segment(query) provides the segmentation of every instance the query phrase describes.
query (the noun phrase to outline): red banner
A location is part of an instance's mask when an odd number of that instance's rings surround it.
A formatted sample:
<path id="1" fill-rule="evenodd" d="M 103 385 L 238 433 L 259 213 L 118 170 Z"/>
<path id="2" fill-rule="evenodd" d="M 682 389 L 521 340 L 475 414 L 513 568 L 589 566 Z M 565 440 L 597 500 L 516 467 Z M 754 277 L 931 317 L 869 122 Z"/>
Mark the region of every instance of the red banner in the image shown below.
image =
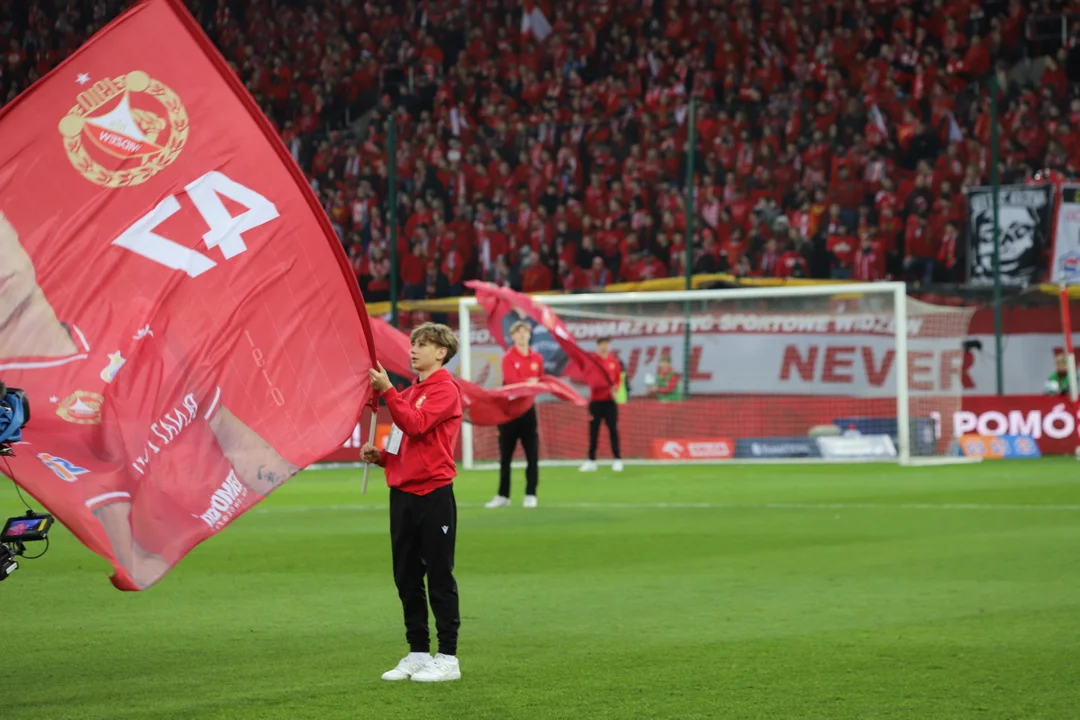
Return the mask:
<path id="1" fill-rule="evenodd" d="M 52 511 L 85 545 L 114 564 L 116 587 L 134 591 L 154 584 L 194 546 L 215 534 L 298 471 L 343 446 L 371 394 L 367 376 L 374 352 L 365 309 L 340 243 L 301 173 L 240 82 L 178 1 L 154 0 L 137 5 L 97 34 L 66 61 L 0 113 L 0 374 L 7 385 L 26 389 L 34 411 L 11 465 L 13 478 Z"/>
<path id="2" fill-rule="evenodd" d="M 548 306 L 536 303 L 527 295 L 486 282 L 470 281 L 465 285 L 474 290 L 479 304 L 483 307 L 488 317 L 488 329 L 495 341 L 504 349 L 509 347 L 508 333 L 510 325 L 518 319 L 530 318 L 552 337 L 559 348 L 569 361 L 562 373 L 572 381 L 592 387 L 608 387 L 612 383 L 603 365 L 597 357 L 580 347 L 564 323 Z M 540 350 L 545 357 L 545 366 L 551 365 L 550 353 Z M 539 333 L 534 326 L 534 342 Z"/>
<path id="3" fill-rule="evenodd" d="M 976 396 L 963 398 L 963 410 L 953 413 L 953 418 L 943 418 L 942 433 L 948 437 L 957 438 L 970 434 L 985 436 L 1018 435 L 1031 436 L 1038 444 L 1043 455 L 1073 454 L 1078 444 L 1078 430 L 1080 426 L 1080 412 L 1073 405 L 1067 396 Z"/>

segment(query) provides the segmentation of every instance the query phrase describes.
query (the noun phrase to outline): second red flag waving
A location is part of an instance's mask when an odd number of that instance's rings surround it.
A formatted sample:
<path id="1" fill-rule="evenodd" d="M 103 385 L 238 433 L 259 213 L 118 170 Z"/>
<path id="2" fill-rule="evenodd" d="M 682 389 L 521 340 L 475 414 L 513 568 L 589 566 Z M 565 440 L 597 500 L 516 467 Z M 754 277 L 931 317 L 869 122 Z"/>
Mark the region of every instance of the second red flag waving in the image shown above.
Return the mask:
<path id="1" fill-rule="evenodd" d="M 477 426 L 493 426 L 505 423 L 519 416 L 531 407 L 537 395 L 550 394 L 559 399 L 580 406 L 586 405 L 585 399 L 571 387 L 557 378 L 545 376 L 535 383 L 521 383 L 492 389 L 455 377 L 455 381 L 461 392 L 465 419 Z M 380 360 L 388 371 L 400 376 L 409 378 L 414 375 L 410 362 L 410 349 L 409 336 L 378 318 L 373 318 L 371 322 L 373 334 L 380 348 Z"/>
<path id="2" fill-rule="evenodd" d="M 552 339 L 557 349 L 553 352 L 541 352 L 545 357 L 545 372 L 554 375 L 564 375 L 573 381 L 592 387 L 606 387 L 612 383 L 602 363 L 594 356 L 579 346 L 561 319 L 547 306 L 535 302 L 527 295 L 486 282 L 470 281 L 465 284 L 475 291 L 478 302 L 486 312 L 488 328 L 493 338 L 504 348 L 509 347 L 508 332 L 513 322 L 526 317 L 533 321 L 534 345 L 544 343 L 544 334 Z"/>

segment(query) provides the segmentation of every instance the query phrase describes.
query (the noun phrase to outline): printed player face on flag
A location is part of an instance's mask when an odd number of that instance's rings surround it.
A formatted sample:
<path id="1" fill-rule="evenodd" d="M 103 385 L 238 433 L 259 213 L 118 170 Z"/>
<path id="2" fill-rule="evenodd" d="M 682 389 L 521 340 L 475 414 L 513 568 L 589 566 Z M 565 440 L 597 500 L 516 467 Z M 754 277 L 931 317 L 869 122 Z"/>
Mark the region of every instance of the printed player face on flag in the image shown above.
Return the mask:
<path id="1" fill-rule="evenodd" d="M 57 476 L 58 482 L 74 483 L 82 490 L 85 506 L 99 520 L 112 547 L 106 548 L 139 589 L 155 583 L 177 560 L 171 556 L 191 538 L 214 527 L 219 518 L 207 516 L 207 499 L 224 486 L 231 491 L 234 511 L 257 501 L 298 471 L 222 403 L 222 390 L 202 367 L 185 367 L 177 333 L 162 323 L 156 332 L 140 319 L 103 323 L 90 317 L 88 325 L 107 337 L 88 336 L 81 326 L 60 321 L 36 280 L 35 269 L 9 220 L 0 214 L 0 257 L 4 258 L 4 274 L 0 279 L 0 368 L 7 383 L 27 390 L 36 409 L 34 424 L 70 423 L 63 433 L 73 437 L 92 435 L 102 438 L 106 456 L 84 468 L 57 456 L 72 453 L 66 448 L 29 447 Z M 164 472 L 148 483 L 150 468 L 183 456 L 189 464 L 192 458 L 183 454 L 182 445 L 193 447 L 200 433 L 212 433 L 218 453 L 160 479 Z M 146 378 L 165 379 L 158 422 L 145 429 L 124 411 L 146 395 Z M 183 528 L 171 537 L 160 537 L 153 524 L 169 514 L 171 527 Z M 143 510 L 133 522 L 133 507 Z"/>
<path id="2" fill-rule="evenodd" d="M 21 324 L 28 333 L 28 322 L 44 313 L 47 305 L 41 292 L 37 286 L 32 261 L 19 242 L 17 234 L 4 216 L 0 213 L 0 257 L 2 261 L 0 268 L 0 353 L 11 354 L 20 335 L 18 329 Z M 73 352 L 74 348 L 69 341 L 66 347 L 68 352 Z"/>

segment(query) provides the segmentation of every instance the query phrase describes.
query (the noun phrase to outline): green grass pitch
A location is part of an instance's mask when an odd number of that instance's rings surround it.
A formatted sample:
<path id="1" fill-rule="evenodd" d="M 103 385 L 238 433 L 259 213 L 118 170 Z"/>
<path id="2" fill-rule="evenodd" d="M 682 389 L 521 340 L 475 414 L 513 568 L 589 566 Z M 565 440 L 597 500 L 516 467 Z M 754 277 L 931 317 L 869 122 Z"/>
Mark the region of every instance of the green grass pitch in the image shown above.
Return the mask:
<path id="1" fill-rule="evenodd" d="M 462 601 L 461 682 L 429 685 L 380 681 L 406 650 L 390 569 L 386 491 L 376 473 L 368 496 L 360 496 L 359 470 L 308 471 L 185 559 L 168 577 L 145 594 L 120 594 L 106 580 L 107 565 L 59 529 L 45 558 L 25 564 L 0 587 L 0 719 L 76 718 L 289 719 L 680 718 L 813 719 L 1076 719 L 1080 715 L 1080 467 L 1072 458 L 927 468 L 883 466 L 729 466 L 629 467 L 622 475 L 543 469 L 539 509 L 520 508 L 522 471 L 516 471 L 514 508 L 483 510 L 495 487 L 495 472 L 474 472 L 459 478 L 460 524 L 457 571 Z M 15 515 L 20 507 L 11 484 L 0 486 L 0 512 Z"/>

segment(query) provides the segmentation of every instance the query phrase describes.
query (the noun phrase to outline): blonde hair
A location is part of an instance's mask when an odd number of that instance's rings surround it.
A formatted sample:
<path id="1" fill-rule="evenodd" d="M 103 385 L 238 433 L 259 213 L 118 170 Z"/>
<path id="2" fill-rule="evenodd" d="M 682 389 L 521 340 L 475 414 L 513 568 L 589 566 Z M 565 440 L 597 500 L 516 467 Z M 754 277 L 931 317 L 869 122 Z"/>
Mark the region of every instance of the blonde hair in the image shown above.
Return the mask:
<path id="1" fill-rule="evenodd" d="M 410 342 L 414 344 L 418 341 L 431 343 L 447 350 L 446 357 L 441 361 L 444 366 L 457 354 L 459 343 L 457 338 L 451 329 L 446 325 L 427 322 L 413 329 L 410 335 Z"/>
<path id="2" fill-rule="evenodd" d="M 514 335 L 518 330 L 523 329 L 529 330 L 531 334 L 531 327 L 527 322 L 519 320 L 513 323 L 510 328 L 510 336 Z"/>

